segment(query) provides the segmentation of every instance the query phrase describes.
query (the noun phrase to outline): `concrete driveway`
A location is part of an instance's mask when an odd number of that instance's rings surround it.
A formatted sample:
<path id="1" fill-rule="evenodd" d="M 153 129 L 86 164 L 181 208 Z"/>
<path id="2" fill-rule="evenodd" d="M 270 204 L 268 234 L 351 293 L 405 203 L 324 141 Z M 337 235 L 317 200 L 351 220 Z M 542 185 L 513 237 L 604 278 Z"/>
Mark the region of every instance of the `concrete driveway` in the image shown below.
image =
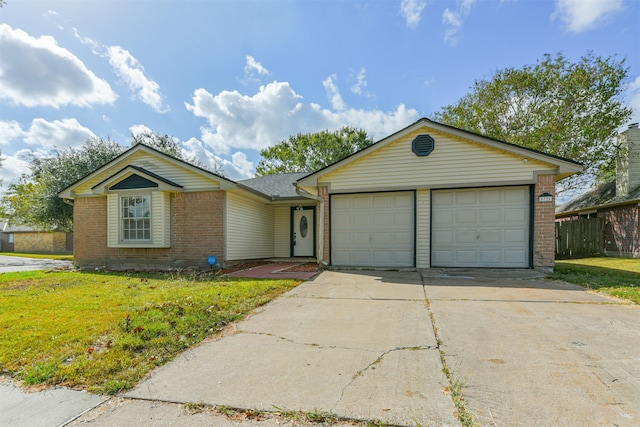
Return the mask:
<path id="1" fill-rule="evenodd" d="M 54 268 L 72 268 L 72 261 L 65 261 L 49 259 L 41 259 L 12 256 L 4 256 L 0 255 L 0 273 L 25 271 L 36 270 L 48 270 Z"/>
<path id="2" fill-rule="evenodd" d="M 327 411 L 348 419 L 381 420 L 392 425 L 458 425 L 451 400 L 445 392 L 448 382 L 443 374 L 439 350 L 445 351 L 445 359 L 453 374 L 464 383 L 463 394 L 466 406 L 481 426 L 556 426 L 595 425 L 627 426 L 640 425 L 640 308 L 589 293 L 579 287 L 546 281 L 529 271 L 428 271 L 422 273 L 408 272 L 325 272 L 267 305 L 220 338 L 203 343 L 158 370 L 123 398 L 114 399 L 77 419 L 71 425 L 114 426 L 200 426 L 273 426 L 285 424 L 277 418 L 240 420 L 209 412 L 187 413 L 180 403 L 202 403 L 232 408 L 312 412 Z M 438 349 L 435 330 L 441 343 Z"/>
<path id="3" fill-rule="evenodd" d="M 459 271 L 455 273 L 432 271 L 424 276 L 425 294 L 429 298 L 447 363 L 465 385 L 463 394 L 467 407 L 483 426 L 570 426 L 583 425 L 640 426 L 640 307 L 589 293 L 581 287 L 541 280 L 500 279 L 511 272 Z"/>
<path id="4" fill-rule="evenodd" d="M 427 306 L 420 274 L 416 272 L 333 272 L 327 271 L 268 304 L 251 317 L 234 325 L 234 330 L 219 339 L 210 341 L 184 353 L 174 361 L 159 369 L 126 396 L 131 399 L 118 403 L 96 418 L 89 414 L 77 420 L 74 425 L 91 420 L 91 426 L 155 425 L 162 420 L 163 425 L 236 425 L 223 417 L 191 418 L 170 403 L 201 403 L 231 407 L 272 411 L 330 412 L 340 417 L 364 420 L 380 420 L 392 425 L 455 426 L 454 407 L 445 390 L 447 384 Z"/>

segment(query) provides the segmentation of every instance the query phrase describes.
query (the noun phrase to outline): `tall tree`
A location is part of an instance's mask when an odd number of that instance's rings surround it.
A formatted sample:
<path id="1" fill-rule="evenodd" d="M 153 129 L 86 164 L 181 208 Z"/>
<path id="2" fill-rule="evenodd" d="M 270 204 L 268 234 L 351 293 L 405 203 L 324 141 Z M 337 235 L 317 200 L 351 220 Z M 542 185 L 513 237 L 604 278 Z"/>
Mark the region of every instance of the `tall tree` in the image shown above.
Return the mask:
<path id="1" fill-rule="evenodd" d="M 111 160 L 123 152 L 124 147 L 108 139 L 94 138 L 86 141 L 82 147 L 78 148 L 69 147 L 65 149 L 55 151 L 50 157 L 40 158 L 32 155 L 29 161 L 29 172 L 23 174 L 17 183 L 11 183 L 1 201 L 2 210 L 13 222 L 28 225 L 45 230 L 57 229 L 62 230 L 71 230 L 73 222 L 73 208 L 58 197 L 58 192 Z"/>
<path id="2" fill-rule="evenodd" d="M 527 65 L 520 69 L 510 68 L 496 71 L 489 79 L 477 80 L 469 93 L 459 100 L 456 104 L 445 106 L 435 115 L 435 119 L 446 124 L 583 163 L 586 174 L 564 181 L 561 190 L 575 188 L 596 176 L 600 180 L 607 180 L 615 170 L 616 136 L 619 128 L 630 119 L 632 112 L 620 99 L 629 74 L 624 60 L 619 61 L 614 57 L 602 58 L 590 52 L 573 63 L 561 53 L 554 55 L 547 54 L 534 65 Z"/>
<path id="3" fill-rule="evenodd" d="M 283 140 L 271 147 L 261 150 L 262 157 L 255 171 L 258 176 L 287 172 L 312 172 L 338 161 L 372 144 L 373 140 L 368 137 L 367 133 L 363 130 L 345 126 L 334 132 L 330 132 L 326 130 L 315 133 L 303 134 L 299 133 L 294 136 L 290 136 L 288 140 Z"/>

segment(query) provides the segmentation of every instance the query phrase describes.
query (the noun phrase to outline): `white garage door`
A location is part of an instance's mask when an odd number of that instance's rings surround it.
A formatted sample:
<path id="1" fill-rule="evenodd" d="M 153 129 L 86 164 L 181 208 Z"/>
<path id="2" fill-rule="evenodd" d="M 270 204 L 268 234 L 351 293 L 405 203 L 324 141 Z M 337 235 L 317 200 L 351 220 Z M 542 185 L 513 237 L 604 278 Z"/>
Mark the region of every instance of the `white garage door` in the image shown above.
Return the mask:
<path id="1" fill-rule="evenodd" d="M 431 266 L 436 267 L 502 267 L 525 268 L 529 267 L 530 204 L 529 187 L 503 187 L 495 188 L 452 190 L 434 190 L 432 194 L 432 255 Z"/>
<path id="2" fill-rule="evenodd" d="M 339 266 L 414 267 L 414 249 L 415 245 L 414 230 L 414 192 L 388 192 L 384 193 L 333 195 L 331 199 L 331 242 L 332 264 Z"/>

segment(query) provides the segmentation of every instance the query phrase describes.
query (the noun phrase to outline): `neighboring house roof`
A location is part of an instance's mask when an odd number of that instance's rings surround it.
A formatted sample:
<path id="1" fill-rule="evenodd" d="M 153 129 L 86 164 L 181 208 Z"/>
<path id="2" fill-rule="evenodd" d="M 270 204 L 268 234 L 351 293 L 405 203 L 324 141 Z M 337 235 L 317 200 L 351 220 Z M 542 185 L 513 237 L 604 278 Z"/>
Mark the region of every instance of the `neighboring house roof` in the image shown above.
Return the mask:
<path id="1" fill-rule="evenodd" d="M 511 143 L 491 138 L 447 125 L 425 118 L 421 118 L 416 122 L 397 132 L 341 160 L 309 174 L 298 180 L 298 186 L 315 185 L 318 178 L 343 166 L 359 159 L 425 126 L 472 142 L 521 156 L 555 166 L 557 170 L 557 179 L 561 179 L 582 171 L 582 164 L 572 160 L 549 154 Z"/>
<path id="2" fill-rule="evenodd" d="M 0 232 L 6 233 L 33 232 L 38 232 L 43 230 L 38 230 L 29 226 L 23 225 L 13 225 L 7 220 L 3 218 L 0 222 Z"/>
<path id="3" fill-rule="evenodd" d="M 239 181 L 237 182 L 254 190 L 269 196 L 274 200 L 300 198 L 301 196 L 296 193 L 295 182 L 308 174 L 308 172 L 301 173 L 287 173 L 267 175 Z"/>
<path id="4" fill-rule="evenodd" d="M 616 181 L 615 179 L 599 186 L 593 190 L 586 193 L 557 208 L 556 213 L 557 216 L 567 216 L 589 210 L 593 210 L 607 206 L 612 206 L 636 203 L 640 202 L 640 187 L 637 187 L 626 196 L 616 196 Z"/>

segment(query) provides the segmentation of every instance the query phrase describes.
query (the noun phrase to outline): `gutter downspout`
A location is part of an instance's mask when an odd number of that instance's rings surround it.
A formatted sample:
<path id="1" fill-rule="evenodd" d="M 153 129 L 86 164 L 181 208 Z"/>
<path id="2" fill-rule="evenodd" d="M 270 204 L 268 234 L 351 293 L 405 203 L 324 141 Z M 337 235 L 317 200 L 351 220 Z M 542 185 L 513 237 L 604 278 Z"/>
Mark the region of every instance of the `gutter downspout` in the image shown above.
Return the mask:
<path id="1" fill-rule="evenodd" d="M 317 201 L 320 205 L 319 214 L 319 221 L 321 225 L 322 230 L 318 237 L 318 253 L 323 255 L 318 257 L 319 261 L 324 267 L 328 266 L 328 262 L 323 259 L 324 253 L 324 199 L 320 196 L 316 196 L 296 186 L 296 193 L 301 196 L 307 198 Z"/>

